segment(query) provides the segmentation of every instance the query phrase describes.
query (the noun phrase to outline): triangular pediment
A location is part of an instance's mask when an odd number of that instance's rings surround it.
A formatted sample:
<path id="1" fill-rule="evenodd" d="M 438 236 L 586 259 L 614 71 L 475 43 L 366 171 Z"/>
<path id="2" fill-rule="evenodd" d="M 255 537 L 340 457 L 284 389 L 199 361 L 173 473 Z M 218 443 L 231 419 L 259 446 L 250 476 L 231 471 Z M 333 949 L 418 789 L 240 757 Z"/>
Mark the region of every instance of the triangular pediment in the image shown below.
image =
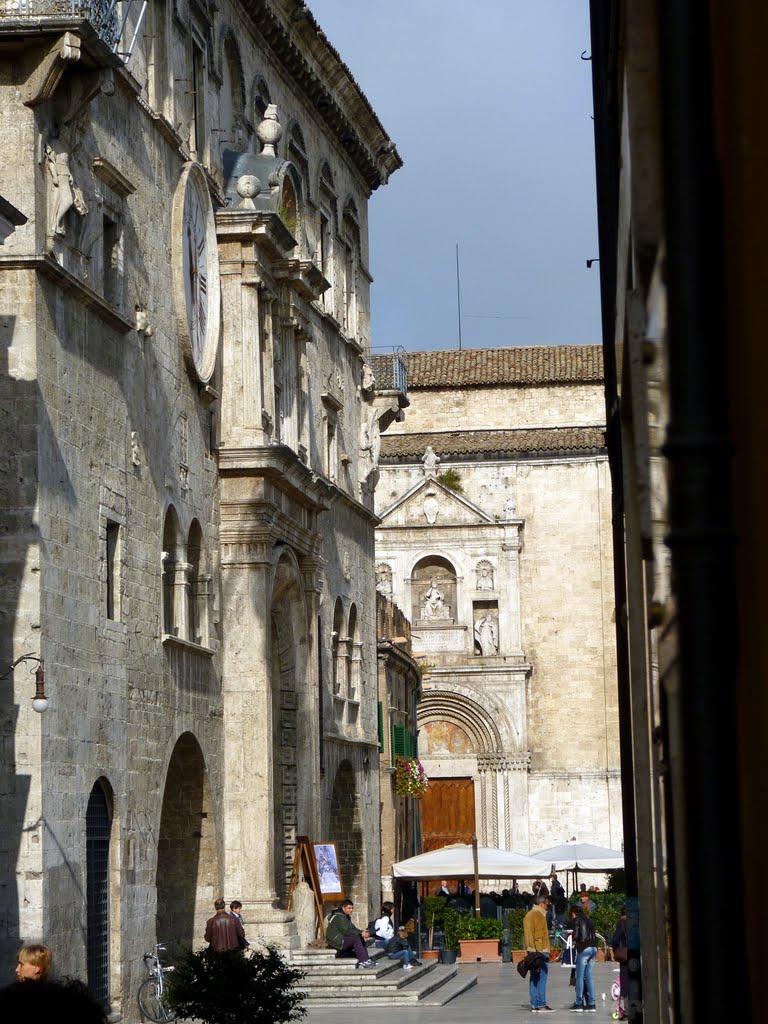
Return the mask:
<path id="1" fill-rule="evenodd" d="M 435 478 L 425 478 L 398 499 L 381 513 L 382 525 L 415 527 L 420 526 L 441 526 L 496 525 L 497 520 L 464 496 L 448 487 Z"/>

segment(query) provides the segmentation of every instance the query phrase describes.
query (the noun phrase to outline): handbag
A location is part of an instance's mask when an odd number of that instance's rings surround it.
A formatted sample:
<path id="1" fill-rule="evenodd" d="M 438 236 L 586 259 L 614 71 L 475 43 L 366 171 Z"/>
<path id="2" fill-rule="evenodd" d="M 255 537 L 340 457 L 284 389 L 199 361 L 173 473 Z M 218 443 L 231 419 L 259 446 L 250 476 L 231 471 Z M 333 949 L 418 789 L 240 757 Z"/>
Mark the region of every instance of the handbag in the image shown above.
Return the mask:
<path id="1" fill-rule="evenodd" d="M 628 948 L 624 946 L 613 947 L 613 959 L 621 964 L 627 963 L 628 957 Z"/>

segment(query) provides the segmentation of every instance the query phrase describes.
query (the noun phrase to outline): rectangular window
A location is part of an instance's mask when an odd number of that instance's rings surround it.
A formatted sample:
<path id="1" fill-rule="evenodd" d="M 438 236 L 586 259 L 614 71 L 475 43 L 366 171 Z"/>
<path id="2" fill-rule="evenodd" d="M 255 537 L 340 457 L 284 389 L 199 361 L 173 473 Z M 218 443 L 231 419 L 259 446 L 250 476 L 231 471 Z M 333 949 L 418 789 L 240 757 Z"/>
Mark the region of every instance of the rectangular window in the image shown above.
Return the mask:
<path id="1" fill-rule="evenodd" d="M 119 293 L 118 285 L 119 263 L 119 231 L 117 222 L 111 217 L 105 214 L 103 218 L 103 231 L 102 235 L 103 291 L 104 298 L 113 305 L 118 305 Z"/>
<path id="2" fill-rule="evenodd" d="M 106 615 L 109 620 L 116 621 L 121 621 L 120 580 L 121 534 L 120 524 L 108 520 L 106 527 Z"/>
<path id="3" fill-rule="evenodd" d="M 378 738 L 379 752 L 384 753 L 384 734 L 383 711 L 383 705 L 380 700 L 378 703 Z"/>
<path id="4" fill-rule="evenodd" d="M 202 46 L 195 40 L 192 45 L 192 136 L 190 140 L 190 148 L 199 160 L 203 160 L 205 145 L 205 85 L 206 81 L 204 51 Z"/>

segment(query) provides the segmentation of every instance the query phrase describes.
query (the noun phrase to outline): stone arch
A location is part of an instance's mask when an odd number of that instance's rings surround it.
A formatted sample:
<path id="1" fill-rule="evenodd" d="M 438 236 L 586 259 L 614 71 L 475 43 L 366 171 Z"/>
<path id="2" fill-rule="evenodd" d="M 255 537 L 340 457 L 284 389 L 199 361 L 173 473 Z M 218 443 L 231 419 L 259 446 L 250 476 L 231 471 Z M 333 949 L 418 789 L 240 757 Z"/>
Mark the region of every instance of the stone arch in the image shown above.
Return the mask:
<path id="1" fill-rule="evenodd" d="M 179 635 L 184 618 L 179 599 L 179 589 L 176 584 L 179 573 L 183 571 L 183 567 L 185 556 L 183 540 L 178 514 L 174 506 L 170 504 L 166 511 L 163 528 L 162 575 L 163 603 L 163 632 L 169 635 Z"/>
<path id="2" fill-rule="evenodd" d="M 209 641 L 209 622 L 208 605 L 211 579 L 202 529 L 198 519 L 193 519 L 189 529 L 187 545 L 188 581 L 187 593 L 188 609 L 188 638 L 193 642 L 206 647 Z"/>
<path id="3" fill-rule="evenodd" d="M 347 633 L 349 646 L 347 672 L 347 698 L 354 702 L 359 702 L 361 698 L 361 683 L 362 675 L 361 671 L 362 663 L 362 644 L 360 636 L 360 627 L 357 606 L 352 602 L 349 611 Z"/>
<path id="4" fill-rule="evenodd" d="M 359 796 L 354 768 L 349 760 L 344 759 L 338 764 L 331 796 L 330 821 L 330 834 L 337 841 L 342 882 L 346 896 L 362 906 L 368 906 L 368 894 L 365 886 L 364 853 Z"/>
<path id="5" fill-rule="evenodd" d="M 181 947 L 193 948 L 198 945 L 214 899 L 219 895 L 220 875 L 217 850 L 215 817 L 209 779 L 202 750 L 195 736 L 186 731 L 178 738 L 171 755 L 166 774 L 159 827 L 156 882 L 157 898 L 156 921 L 156 941 L 164 941 L 170 950 L 180 951 Z"/>
<path id="6" fill-rule="evenodd" d="M 453 563 L 443 555 L 434 554 L 423 557 L 415 563 L 411 572 L 412 620 L 441 622 L 450 621 L 457 619 L 457 574 Z M 439 599 L 434 597 L 434 590 L 440 594 Z"/>
<path id="7" fill-rule="evenodd" d="M 506 717 L 502 709 L 486 699 L 488 695 L 484 695 L 485 705 L 465 694 L 441 689 L 425 691 L 418 708 L 418 728 L 427 731 L 432 724 L 443 723 L 457 727 L 467 738 L 470 746 L 468 750 L 462 752 L 478 754 L 497 752 L 505 748 L 498 723 Z M 431 750 L 430 755 L 438 756 L 441 751 Z M 457 752 L 446 749 L 446 753 Z"/>
<path id="8" fill-rule="evenodd" d="M 120 951 L 113 936 L 119 936 L 120 904 L 119 823 L 116 818 L 114 794 L 111 784 L 104 776 L 94 782 L 90 793 L 85 815 L 86 835 L 86 955 L 88 987 L 105 1010 L 113 1009 L 112 993 L 120 993 Z"/>
<path id="9" fill-rule="evenodd" d="M 289 547 L 277 547 L 271 604 L 270 649 L 270 679 L 272 699 L 273 802 L 272 813 L 274 884 L 278 900 L 286 897 L 292 869 L 297 834 L 311 833 L 315 798 L 312 783 L 316 769 L 313 761 L 317 741 L 312 727 L 315 720 L 309 676 L 309 625 L 304 597 L 303 579 L 296 557 Z"/>
<path id="10" fill-rule="evenodd" d="M 342 688 L 342 684 L 345 677 L 346 650 L 347 638 L 345 626 L 344 606 L 342 599 L 338 597 L 334 605 L 332 641 L 332 656 L 333 668 L 332 689 L 334 694 L 339 694 Z"/>
<path id="11" fill-rule="evenodd" d="M 241 153 L 246 148 L 248 132 L 246 127 L 245 114 L 246 99 L 244 70 L 239 46 L 234 32 L 230 26 L 222 33 L 221 54 L 221 72 L 222 84 L 220 92 L 220 126 L 222 130 L 220 141 L 222 148 Z"/>
<path id="12" fill-rule="evenodd" d="M 251 101 L 250 106 L 253 116 L 254 123 L 257 125 L 262 121 L 267 108 L 271 102 L 271 95 L 269 87 L 264 77 L 259 73 L 254 76 L 251 92 Z"/>

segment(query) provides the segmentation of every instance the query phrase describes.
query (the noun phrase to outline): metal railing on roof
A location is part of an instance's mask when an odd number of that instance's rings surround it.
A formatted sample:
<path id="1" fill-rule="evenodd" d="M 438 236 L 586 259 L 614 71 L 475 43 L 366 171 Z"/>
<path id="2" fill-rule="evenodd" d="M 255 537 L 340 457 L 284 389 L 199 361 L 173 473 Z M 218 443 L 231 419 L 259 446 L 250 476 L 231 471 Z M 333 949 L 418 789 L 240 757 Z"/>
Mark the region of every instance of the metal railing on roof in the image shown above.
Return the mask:
<path id="1" fill-rule="evenodd" d="M 397 391 L 407 396 L 408 379 L 407 364 L 404 351 L 400 352 L 396 351 L 389 354 L 376 354 L 371 357 L 375 381 L 375 387 L 377 391 Z"/>

